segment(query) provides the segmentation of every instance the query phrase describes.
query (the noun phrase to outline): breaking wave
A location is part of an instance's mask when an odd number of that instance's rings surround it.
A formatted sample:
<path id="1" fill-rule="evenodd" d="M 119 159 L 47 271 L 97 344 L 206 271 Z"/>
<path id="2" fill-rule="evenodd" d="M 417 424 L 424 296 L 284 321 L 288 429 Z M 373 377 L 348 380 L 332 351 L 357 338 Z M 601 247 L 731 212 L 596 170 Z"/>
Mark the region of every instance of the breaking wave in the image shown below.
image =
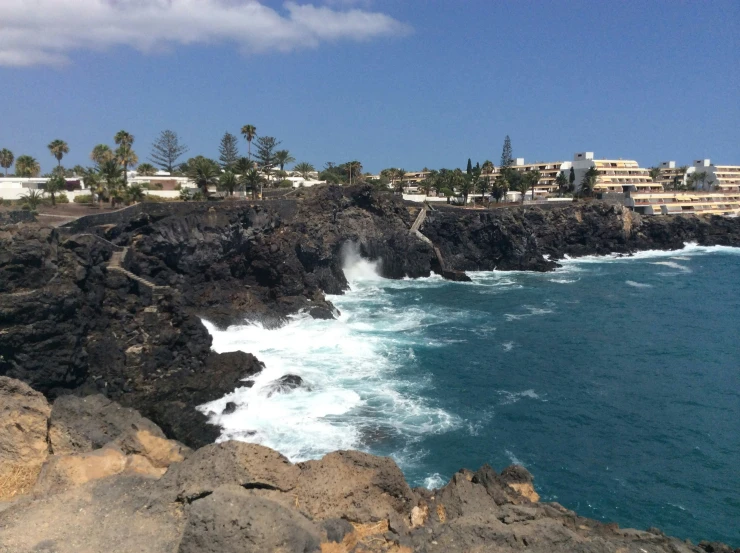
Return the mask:
<path id="1" fill-rule="evenodd" d="M 218 352 L 241 350 L 254 354 L 266 367 L 250 384 L 199 408 L 222 429 L 221 440 L 234 439 L 257 443 L 276 449 L 294 462 L 315 458 L 338 449 L 370 450 L 376 446 L 391 448 L 398 462 L 404 466 L 404 447 L 425 435 L 449 431 L 462 424 L 458 417 L 439 408 L 425 398 L 424 389 L 434 385 L 423 378 L 411 380 L 399 375 L 399 369 L 415 362 L 414 345 L 424 339 L 419 330 L 436 322 L 421 308 L 395 308 L 384 288 L 418 287 L 420 282 L 384 280 L 377 273 L 378 263 L 361 259 L 356 249 L 347 248 L 344 254 L 346 276 L 352 288 L 346 295 L 329 297 L 342 313 L 338 320 L 315 320 L 306 315 L 295 316 L 280 329 L 267 329 L 259 324 L 233 326 L 223 331 L 204 321 L 213 338 L 213 349 Z M 282 393 L 272 393 L 275 381 L 286 375 L 300 376 L 304 385 Z M 224 412 L 228 401 L 237 405 L 233 412 Z M 429 284 L 435 286 L 438 279 L 430 277 Z"/>

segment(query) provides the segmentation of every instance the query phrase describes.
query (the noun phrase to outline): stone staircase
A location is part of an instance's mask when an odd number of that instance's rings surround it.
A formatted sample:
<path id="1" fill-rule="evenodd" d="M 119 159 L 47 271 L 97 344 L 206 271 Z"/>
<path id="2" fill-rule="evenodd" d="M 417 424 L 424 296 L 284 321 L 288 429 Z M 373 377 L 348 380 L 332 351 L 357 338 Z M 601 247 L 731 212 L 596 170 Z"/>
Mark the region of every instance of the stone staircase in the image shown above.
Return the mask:
<path id="1" fill-rule="evenodd" d="M 144 278 L 134 274 L 123 267 L 123 263 L 125 259 L 129 249 L 128 247 L 120 247 L 120 250 L 114 250 L 107 265 L 108 270 L 119 272 L 138 283 L 147 287 L 151 290 L 154 297 L 160 297 L 170 290 L 170 286 L 159 286 Z"/>
<path id="2" fill-rule="evenodd" d="M 410 232 L 429 245 L 433 250 L 437 259 L 440 269 L 440 274 L 446 279 L 456 281 L 470 281 L 470 279 L 463 271 L 459 271 L 448 269 L 439 248 L 427 237 L 420 231 L 420 227 L 424 222 L 426 218 L 428 209 L 434 209 L 425 202 L 424 202 L 410 230 Z"/>

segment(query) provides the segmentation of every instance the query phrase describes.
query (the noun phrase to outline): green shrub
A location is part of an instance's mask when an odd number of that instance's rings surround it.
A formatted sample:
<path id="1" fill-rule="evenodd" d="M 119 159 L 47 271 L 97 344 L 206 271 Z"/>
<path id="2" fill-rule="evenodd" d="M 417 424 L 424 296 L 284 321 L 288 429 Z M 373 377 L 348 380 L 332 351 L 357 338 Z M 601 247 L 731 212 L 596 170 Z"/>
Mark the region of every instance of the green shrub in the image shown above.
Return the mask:
<path id="1" fill-rule="evenodd" d="M 67 204 L 69 203 L 69 199 L 66 193 L 62 192 L 57 194 L 55 200 L 57 204 Z"/>
<path id="2" fill-rule="evenodd" d="M 292 188 L 293 186 L 293 182 L 289 180 L 286 179 L 279 182 L 277 186 L 280 188 Z"/>
<path id="3" fill-rule="evenodd" d="M 78 195 L 74 197 L 74 203 L 78 203 L 83 204 L 92 203 L 92 195 L 90 194 L 85 194 L 83 195 Z"/>

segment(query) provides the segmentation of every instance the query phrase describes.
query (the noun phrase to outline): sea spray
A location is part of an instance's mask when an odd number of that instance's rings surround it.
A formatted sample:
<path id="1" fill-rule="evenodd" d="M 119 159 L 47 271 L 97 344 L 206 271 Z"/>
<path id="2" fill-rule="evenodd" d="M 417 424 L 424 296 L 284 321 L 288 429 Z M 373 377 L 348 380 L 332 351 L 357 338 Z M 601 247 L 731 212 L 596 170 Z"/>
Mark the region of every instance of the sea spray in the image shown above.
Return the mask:
<path id="1" fill-rule="evenodd" d="M 411 381 L 397 375 L 399 367 L 415 362 L 414 347 L 418 338 L 415 334 L 428 318 L 422 309 L 393 310 L 383 287 L 416 286 L 412 281 L 388 281 L 377 274 L 380 261 L 369 261 L 361 257 L 357 245 L 348 242 L 342 249 L 343 269 L 351 288 L 345 295 L 329 297 L 343 312 L 337 320 L 315 320 L 304 314 L 293 316 L 287 324 L 277 329 L 267 329 L 258 324 L 231 327 L 223 331 L 204 321 L 213 338 L 213 349 L 218 352 L 240 350 L 255 354 L 265 365 L 265 369 L 244 387 L 201 407 L 222 430 L 221 440 L 236 439 L 262 444 L 276 449 L 293 461 L 315 458 L 338 449 L 359 449 L 390 448 L 403 466 L 403 448 L 421 436 L 454 428 L 459 422 L 455 416 L 431 405 L 419 395 L 425 380 Z M 275 381 L 286 375 L 295 375 L 303 379 L 304 385 L 284 393 L 269 393 Z M 232 413 L 223 413 L 228 401 L 237 405 Z M 419 456 L 410 450 L 409 458 Z"/>

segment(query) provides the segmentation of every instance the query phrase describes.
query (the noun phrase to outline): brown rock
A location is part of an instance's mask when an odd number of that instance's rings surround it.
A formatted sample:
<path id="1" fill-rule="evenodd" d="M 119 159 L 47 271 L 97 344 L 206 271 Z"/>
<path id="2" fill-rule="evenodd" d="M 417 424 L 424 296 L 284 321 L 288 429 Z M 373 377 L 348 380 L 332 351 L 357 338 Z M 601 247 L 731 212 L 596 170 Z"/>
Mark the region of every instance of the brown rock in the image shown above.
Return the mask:
<path id="1" fill-rule="evenodd" d="M 138 411 L 123 407 L 117 403 L 101 395 L 95 395 L 80 397 L 70 395 L 58 398 L 53 405 L 49 430 L 49 439 L 53 454 L 62 455 L 91 451 L 100 448 L 131 430 L 145 430 L 155 436 L 164 439 L 165 437 L 162 431 L 157 425 L 140 415 Z"/>
<path id="2" fill-rule="evenodd" d="M 81 485 L 87 482 L 122 473 L 125 469 L 127 464 L 126 456 L 119 450 L 112 448 L 106 448 L 91 452 L 73 455 L 51 456 L 42 469 L 33 491 L 39 495 L 59 493 L 64 490 Z"/>
<path id="3" fill-rule="evenodd" d="M 416 499 L 395 462 L 389 458 L 378 457 L 355 451 L 342 451 L 329 454 L 317 461 L 309 461 L 298 465 L 301 469 L 301 478 L 294 492 L 299 508 L 307 512 L 315 519 L 344 518 L 352 522 L 367 523 L 398 517 L 398 513 L 404 513 L 406 517 Z"/>
<path id="4" fill-rule="evenodd" d="M 191 453 L 190 449 L 176 441 L 163 438 L 152 433 L 148 430 L 130 430 L 109 445 L 120 449 L 124 454 L 141 456 L 147 459 L 152 466 L 161 469 L 166 469 L 173 463 L 182 462 Z"/>
<path id="5" fill-rule="evenodd" d="M 0 376 L 0 499 L 24 493 L 32 486 L 41 467 L 48 455 L 47 433 L 48 421 L 51 409 L 43 395 L 31 389 L 28 385 L 8 377 Z"/>
<path id="6" fill-rule="evenodd" d="M 229 441 L 203 447 L 195 452 L 183 462 L 172 466 L 163 479 L 163 483 L 174 495 L 173 499 L 180 501 L 189 502 L 212 493 L 219 486 L 233 484 L 254 489 L 288 491 L 293 489 L 300 474 L 300 470 L 279 453 L 263 446 L 234 441 Z"/>
<path id="7" fill-rule="evenodd" d="M 240 487 L 231 485 L 218 488 L 210 495 L 193 503 L 178 553 L 319 553 L 320 532 L 318 528 L 304 516 L 277 503 L 254 495 Z"/>

